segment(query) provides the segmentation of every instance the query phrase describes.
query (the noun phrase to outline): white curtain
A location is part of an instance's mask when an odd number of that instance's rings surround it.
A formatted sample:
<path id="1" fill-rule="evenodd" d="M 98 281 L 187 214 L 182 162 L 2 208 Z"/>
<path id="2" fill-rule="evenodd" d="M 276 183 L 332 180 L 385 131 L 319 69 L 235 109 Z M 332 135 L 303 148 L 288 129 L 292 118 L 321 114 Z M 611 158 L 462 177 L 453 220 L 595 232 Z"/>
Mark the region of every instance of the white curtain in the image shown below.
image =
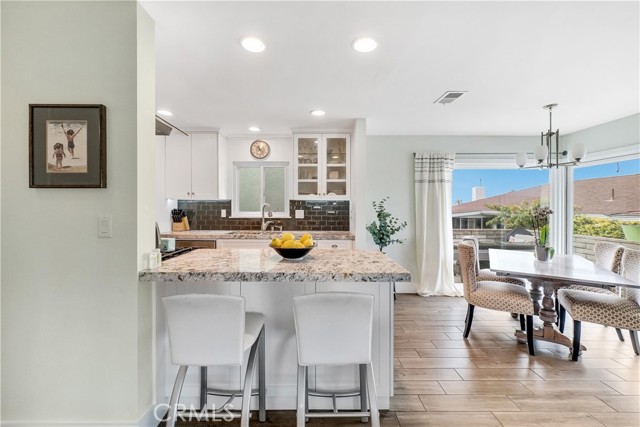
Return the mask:
<path id="1" fill-rule="evenodd" d="M 453 263 L 453 248 L 451 188 L 452 172 L 454 164 L 455 154 L 447 153 L 429 153 L 419 154 L 415 153 L 415 205 L 416 247 L 418 278 L 418 294 L 425 296 L 435 295 L 462 296 L 462 290 L 454 284 Z"/>

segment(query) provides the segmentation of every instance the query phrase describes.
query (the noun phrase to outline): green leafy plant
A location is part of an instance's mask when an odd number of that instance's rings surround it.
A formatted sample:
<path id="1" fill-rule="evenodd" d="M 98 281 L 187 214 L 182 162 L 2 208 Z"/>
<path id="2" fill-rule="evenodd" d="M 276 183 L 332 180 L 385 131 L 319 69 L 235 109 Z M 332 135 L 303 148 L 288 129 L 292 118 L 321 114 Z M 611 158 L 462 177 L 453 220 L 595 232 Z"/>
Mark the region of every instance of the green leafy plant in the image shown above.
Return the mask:
<path id="1" fill-rule="evenodd" d="M 394 239 L 391 237 L 406 227 L 407 225 L 406 221 L 402 222 L 397 218 L 391 215 L 386 209 L 385 204 L 389 197 L 386 197 L 378 202 L 374 201 L 372 205 L 376 213 L 377 220 L 368 225 L 366 228 L 372 236 L 375 244 L 376 244 L 382 252 L 384 248 L 394 243 L 403 244 L 404 240 Z"/>
<path id="2" fill-rule="evenodd" d="M 623 221 L 606 218 L 593 217 L 582 215 L 576 215 L 573 220 L 574 230 L 574 235 L 604 237 L 620 239 L 625 238 L 621 225 L 639 225 L 640 221 Z"/>
<path id="3" fill-rule="evenodd" d="M 486 222 L 486 225 L 491 226 L 497 226 L 502 225 L 507 229 L 512 229 L 517 227 L 521 227 L 527 229 L 531 228 L 531 213 L 533 209 L 540 207 L 540 200 L 536 200 L 534 201 L 523 201 L 517 204 L 508 205 L 486 204 L 486 208 L 497 212 L 496 216 Z"/>

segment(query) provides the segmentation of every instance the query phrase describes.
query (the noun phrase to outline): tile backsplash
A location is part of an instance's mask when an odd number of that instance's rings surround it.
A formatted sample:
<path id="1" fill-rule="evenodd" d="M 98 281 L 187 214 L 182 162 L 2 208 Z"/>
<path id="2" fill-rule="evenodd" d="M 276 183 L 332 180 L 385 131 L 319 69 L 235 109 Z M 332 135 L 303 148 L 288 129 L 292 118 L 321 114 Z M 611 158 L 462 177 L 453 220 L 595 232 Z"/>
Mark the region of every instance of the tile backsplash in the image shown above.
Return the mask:
<path id="1" fill-rule="evenodd" d="M 350 201 L 312 201 L 290 200 L 290 218 L 270 218 L 276 221 L 276 225 L 281 225 L 283 230 L 302 231 L 310 230 L 319 231 L 349 231 Z M 231 200 L 200 201 L 184 200 L 178 200 L 178 209 L 184 209 L 188 217 L 191 229 L 198 230 L 261 230 L 261 218 L 230 218 L 231 212 Z M 295 219 L 295 210 L 304 210 L 304 219 Z M 221 218 L 221 210 L 226 210 L 227 217 Z"/>

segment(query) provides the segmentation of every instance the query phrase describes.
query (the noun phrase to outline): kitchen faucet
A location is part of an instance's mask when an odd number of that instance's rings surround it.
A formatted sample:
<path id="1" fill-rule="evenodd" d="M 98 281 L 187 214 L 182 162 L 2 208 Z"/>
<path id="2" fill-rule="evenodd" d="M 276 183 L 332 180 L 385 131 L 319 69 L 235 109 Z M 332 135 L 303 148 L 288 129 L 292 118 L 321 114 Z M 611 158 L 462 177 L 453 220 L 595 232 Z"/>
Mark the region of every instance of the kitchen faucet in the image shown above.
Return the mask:
<path id="1" fill-rule="evenodd" d="M 261 210 L 261 215 L 262 219 L 261 226 L 261 230 L 262 232 L 266 231 L 269 226 L 275 223 L 273 222 L 275 221 L 265 221 L 265 208 L 268 209 L 268 216 L 272 218 L 273 214 L 270 206 L 269 203 L 264 203 Z"/>

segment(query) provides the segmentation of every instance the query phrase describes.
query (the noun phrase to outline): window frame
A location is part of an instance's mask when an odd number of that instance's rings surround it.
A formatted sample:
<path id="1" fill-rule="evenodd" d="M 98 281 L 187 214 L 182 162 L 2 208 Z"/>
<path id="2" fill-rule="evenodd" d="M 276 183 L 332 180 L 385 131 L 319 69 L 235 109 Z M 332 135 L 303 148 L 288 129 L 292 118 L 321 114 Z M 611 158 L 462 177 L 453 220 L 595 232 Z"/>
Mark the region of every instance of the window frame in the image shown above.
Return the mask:
<path id="1" fill-rule="evenodd" d="M 289 183 L 290 166 L 289 162 L 275 161 L 259 161 L 255 162 L 233 162 L 233 187 L 232 210 L 232 218 L 262 218 L 262 211 L 239 211 L 240 190 L 239 181 L 239 170 L 242 168 L 260 168 L 260 206 L 262 207 L 265 202 L 265 168 L 284 168 L 284 181 L 283 185 L 285 205 L 283 212 L 273 212 L 272 218 L 290 218 L 289 204 L 290 205 Z"/>

